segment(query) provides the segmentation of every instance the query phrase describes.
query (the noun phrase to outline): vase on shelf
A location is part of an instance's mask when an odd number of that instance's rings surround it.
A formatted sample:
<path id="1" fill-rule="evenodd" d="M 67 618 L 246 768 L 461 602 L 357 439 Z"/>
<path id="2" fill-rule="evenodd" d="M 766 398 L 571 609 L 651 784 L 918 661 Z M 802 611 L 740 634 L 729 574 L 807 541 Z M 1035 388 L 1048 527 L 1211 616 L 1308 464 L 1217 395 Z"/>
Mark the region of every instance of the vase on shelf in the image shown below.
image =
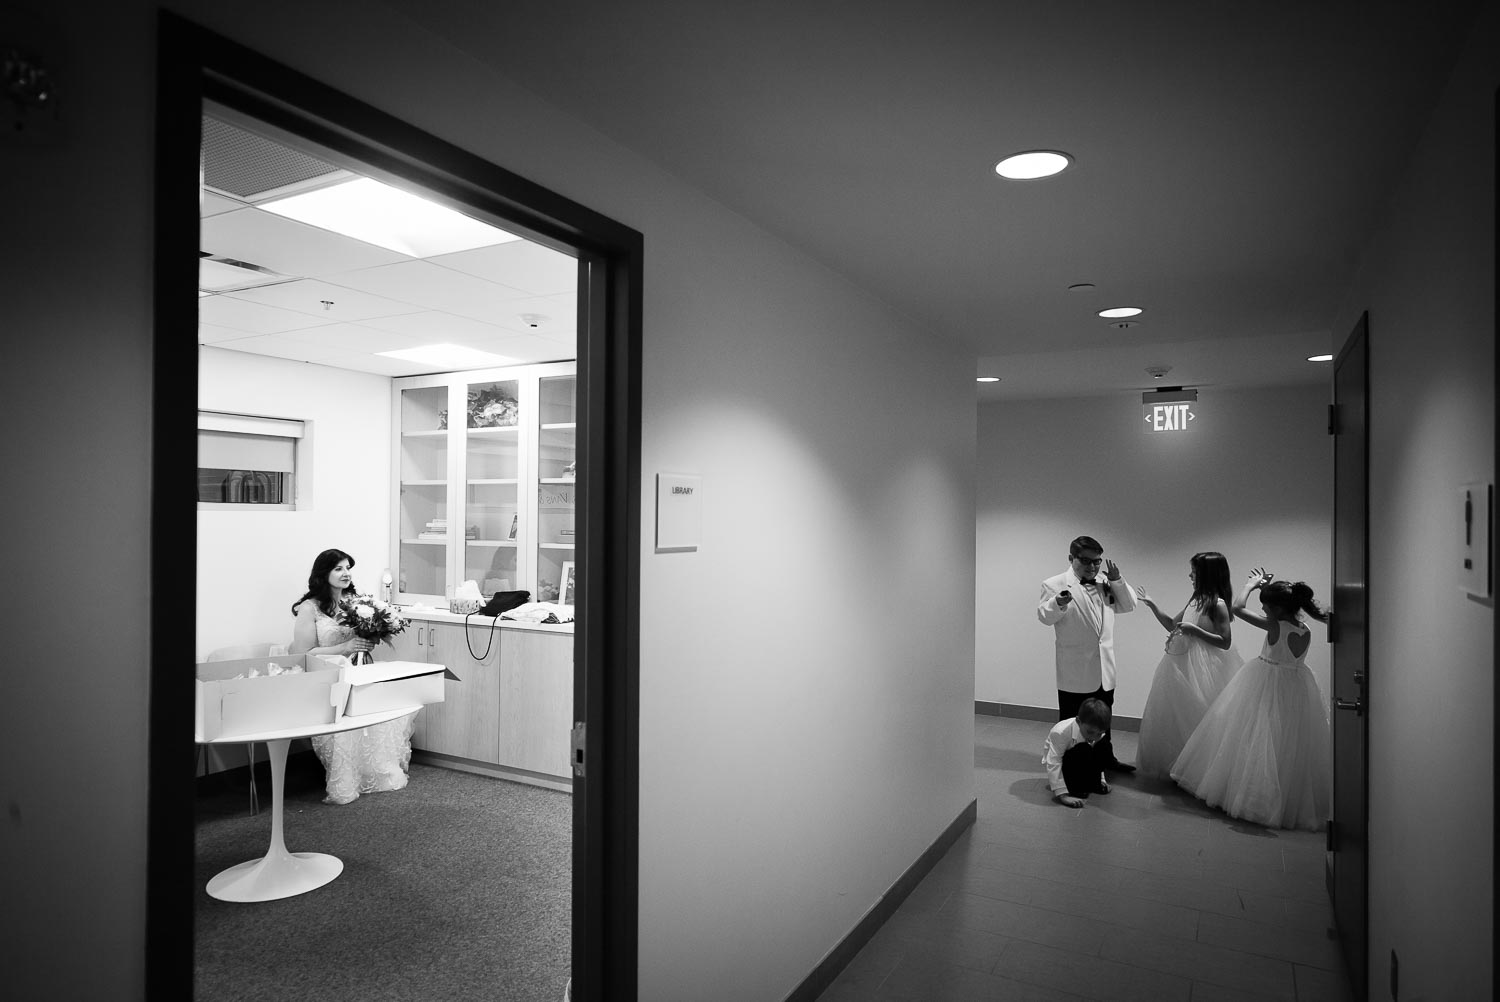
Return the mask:
<path id="1" fill-rule="evenodd" d="M 371 652 L 362 650 L 352 652 L 349 656 L 350 663 L 356 666 L 370 664 L 374 663 Z"/>

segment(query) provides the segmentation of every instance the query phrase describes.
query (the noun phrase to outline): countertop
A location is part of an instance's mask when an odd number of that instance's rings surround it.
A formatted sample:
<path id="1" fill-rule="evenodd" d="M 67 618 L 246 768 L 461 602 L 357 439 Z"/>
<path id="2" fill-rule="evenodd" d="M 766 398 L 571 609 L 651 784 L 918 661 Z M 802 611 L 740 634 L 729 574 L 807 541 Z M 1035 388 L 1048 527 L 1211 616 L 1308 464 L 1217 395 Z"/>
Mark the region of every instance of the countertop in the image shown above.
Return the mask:
<path id="1" fill-rule="evenodd" d="M 414 620 L 459 624 L 478 629 L 488 629 L 493 625 L 500 630 L 515 629 L 553 633 L 574 634 L 574 623 L 547 624 L 519 621 L 487 616 L 477 613 L 469 615 L 454 614 L 444 609 L 418 606 L 398 606 L 401 615 Z"/>

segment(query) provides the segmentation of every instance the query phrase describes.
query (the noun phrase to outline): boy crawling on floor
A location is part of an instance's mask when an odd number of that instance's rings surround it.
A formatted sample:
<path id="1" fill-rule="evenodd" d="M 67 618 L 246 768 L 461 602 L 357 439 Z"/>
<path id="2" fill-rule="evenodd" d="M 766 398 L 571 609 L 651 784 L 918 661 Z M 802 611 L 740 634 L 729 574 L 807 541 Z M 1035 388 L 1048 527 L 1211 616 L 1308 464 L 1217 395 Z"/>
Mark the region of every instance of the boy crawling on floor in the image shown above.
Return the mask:
<path id="1" fill-rule="evenodd" d="M 1094 746 L 1107 731 L 1111 716 L 1111 708 L 1100 699 L 1090 697 L 1082 703 L 1076 716 L 1062 720 L 1051 729 L 1044 743 L 1043 764 L 1047 771 L 1054 799 L 1070 808 L 1083 808 L 1087 797 L 1092 793 L 1108 794 L 1111 790 L 1103 775 L 1102 764 L 1097 759 Z"/>

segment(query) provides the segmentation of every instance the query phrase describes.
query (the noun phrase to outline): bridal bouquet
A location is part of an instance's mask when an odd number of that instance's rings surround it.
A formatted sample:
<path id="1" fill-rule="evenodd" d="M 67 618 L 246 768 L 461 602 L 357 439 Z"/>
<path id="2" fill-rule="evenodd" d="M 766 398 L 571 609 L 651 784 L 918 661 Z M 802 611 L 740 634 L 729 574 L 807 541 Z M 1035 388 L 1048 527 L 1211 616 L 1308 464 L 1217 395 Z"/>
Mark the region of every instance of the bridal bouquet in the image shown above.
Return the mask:
<path id="1" fill-rule="evenodd" d="M 355 594 L 340 602 L 336 620 L 342 625 L 350 628 L 357 637 L 375 642 L 389 643 L 391 637 L 404 631 L 409 626 L 409 620 L 401 616 L 394 606 L 369 594 Z"/>

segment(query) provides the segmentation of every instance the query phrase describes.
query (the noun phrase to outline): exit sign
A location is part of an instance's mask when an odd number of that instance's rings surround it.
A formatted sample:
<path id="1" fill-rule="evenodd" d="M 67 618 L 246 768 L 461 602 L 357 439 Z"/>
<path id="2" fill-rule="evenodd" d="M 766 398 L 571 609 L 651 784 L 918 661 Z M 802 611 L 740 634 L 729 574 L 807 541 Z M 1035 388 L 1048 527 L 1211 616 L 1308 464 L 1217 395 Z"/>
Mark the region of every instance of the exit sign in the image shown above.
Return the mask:
<path id="1" fill-rule="evenodd" d="M 1189 431 L 1197 417 L 1195 412 L 1197 393 L 1195 389 L 1184 390 L 1177 389 L 1143 393 L 1143 419 L 1147 433 Z"/>

